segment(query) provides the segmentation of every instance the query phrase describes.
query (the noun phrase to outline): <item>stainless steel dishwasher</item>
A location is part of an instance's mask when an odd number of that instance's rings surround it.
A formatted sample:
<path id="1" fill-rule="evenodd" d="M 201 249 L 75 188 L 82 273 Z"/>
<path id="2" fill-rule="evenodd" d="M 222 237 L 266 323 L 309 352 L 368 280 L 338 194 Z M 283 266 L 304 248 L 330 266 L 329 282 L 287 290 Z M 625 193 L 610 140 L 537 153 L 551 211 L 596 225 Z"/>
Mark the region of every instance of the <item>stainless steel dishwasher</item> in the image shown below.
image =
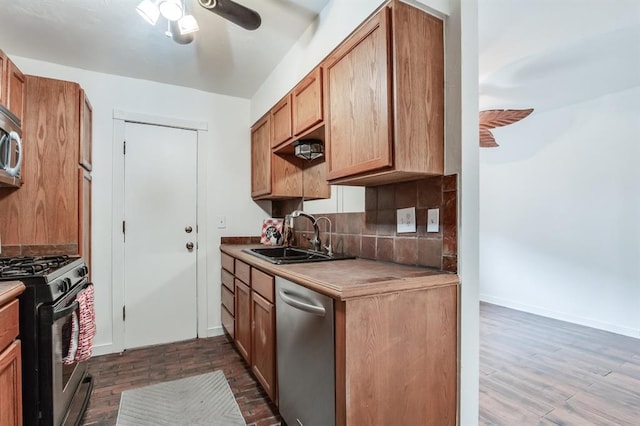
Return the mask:
<path id="1" fill-rule="evenodd" d="M 335 381 L 334 316 L 333 299 L 276 276 L 276 312 L 279 409 L 281 416 L 289 426 L 335 426 Z"/>

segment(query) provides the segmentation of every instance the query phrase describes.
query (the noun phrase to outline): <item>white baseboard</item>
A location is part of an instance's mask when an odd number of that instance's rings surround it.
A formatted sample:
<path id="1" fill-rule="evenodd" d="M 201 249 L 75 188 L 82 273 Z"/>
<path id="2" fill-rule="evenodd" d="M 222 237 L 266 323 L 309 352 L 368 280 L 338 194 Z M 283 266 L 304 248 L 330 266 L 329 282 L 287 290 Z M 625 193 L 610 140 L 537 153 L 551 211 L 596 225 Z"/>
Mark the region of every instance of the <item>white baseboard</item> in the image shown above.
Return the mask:
<path id="1" fill-rule="evenodd" d="M 93 351 L 92 356 L 98 356 L 112 354 L 122 352 L 111 342 L 109 343 L 98 344 L 93 346 Z M 208 328 L 205 336 L 198 336 L 204 338 L 219 336 L 224 334 L 223 326 L 217 326 L 215 327 Z"/>
<path id="2" fill-rule="evenodd" d="M 92 356 L 98 356 L 116 353 L 120 352 L 115 346 L 113 343 L 107 343 L 105 344 L 94 345 L 93 347 Z"/>
<path id="3" fill-rule="evenodd" d="M 214 327 L 211 327 L 207 329 L 207 333 L 206 337 L 214 337 L 219 336 L 224 334 L 224 331 L 222 326 L 218 326 Z"/>
<path id="4" fill-rule="evenodd" d="M 550 318 L 568 322 L 610 332 L 634 338 L 640 338 L 640 329 L 634 329 L 591 319 L 560 312 L 554 311 L 544 308 L 530 305 L 502 298 L 484 294 L 479 294 L 480 301 L 502 306 Z"/>

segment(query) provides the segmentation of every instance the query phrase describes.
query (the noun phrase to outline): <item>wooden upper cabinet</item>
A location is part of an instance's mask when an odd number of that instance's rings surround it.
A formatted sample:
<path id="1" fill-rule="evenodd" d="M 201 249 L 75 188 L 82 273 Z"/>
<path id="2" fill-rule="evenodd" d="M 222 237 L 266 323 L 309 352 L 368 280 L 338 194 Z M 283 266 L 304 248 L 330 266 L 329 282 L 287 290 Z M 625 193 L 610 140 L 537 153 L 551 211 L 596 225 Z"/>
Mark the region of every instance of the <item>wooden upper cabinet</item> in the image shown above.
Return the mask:
<path id="1" fill-rule="evenodd" d="M 8 57 L 4 52 L 0 51 L 0 103 L 16 116 L 21 122 L 24 118 L 25 104 L 25 76 L 18 68 Z"/>
<path id="2" fill-rule="evenodd" d="M 393 0 L 362 25 L 323 62 L 325 89 L 325 122 L 327 134 L 328 180 L 332 183 L 360 185 L 376 185 L 414 179 L 429 175 L 439 175 L 444 173 L 444 75 L 443 26 L 441 20 L 405 3 Z"/>
<path id="3" fill-rule="evenodd" d="M 252 179 L 252 191 L 251 193 L 254 198 L 270 194 L 271 190 L 271 159 L 270 128 L 270 116 L 268 113 L 251 128 L 251 141 Z"/>
<path id="4" fill-rule="evenodd" d="M 292 135 L 292 119 L 291 100 L 291 96 L 288 95 L 272 108 L 270 112 L 271 116 L 271 129 L 272 133 L 271 146 L 275 147 L 291 139 Z"/>
<path id="5" fill-rule="evenodd" d="M 6 104 L 8 108 L 21 122 L 24 118 L 25 104 L 25 76 L 10 59 L 7 62 L 7 97 Z"/>
<path id="6" fill-rule="evenodd" d="M 80 89 L 80 98 L 79 102 L 80 114 L 80 136 L 79 159 L 79 164 L 87 170 L 92 171 L 92 107 L 86 95 L 84 90 Z"/>
<path id="7" fill-rule="evenodd" d="M 302 163 L 300 159 L 292 156 L 282 157 L 272 152 L 270 141 L 270 130 L 272 115 L 268 113 L 253 126 L 251 131 L 252 191 L 252 198 L 257 199 L 281 199 L 302 197 Z"/>
<path id="8" fill-rule="evenodd" d="M 327 88 L 326 98 L 327 104 L 327 132 L 330 143 L 328 148 L 328 180 L 336 179 L 392 166 L 392 99 L 390 74 L 391 56 L 389 41 L 390 12 L 389 8 L 384 8 L 361 27 L 329 56 L 324 65 Z"/>
<path id="9" fill-rule="evenodd" d="M 87 263 L 91 263 L 91 177 L 89 173 L 91 162 L 91 110 L 89 102 L 77 83 L 27 75 L 25 79 L 25 107 L 27 119 L 23 120 L 23 138 L 26 147 L 23 159 L 23 184 L 19 191 L 13 191 L 0 199 L 0 211 L 9 213 L 0 215 L 0 232 L 3 244 L 21 246 L 28 250 L 36 251 L 40 254 L 54 254 L 83 255 Z"/>
<path id="10" fill-rule="evenodd" d="M 7 106 L 7 91 L 6 86 L 7 88 L 8 62 L 8 57 L 0 49 L 0 104 Z"/>
<path id="11" fill-rule="evenodd" d="M 304 79 L 295 87 L 291 95 L 292 101 L 293 134 L 297 136 L 323 120 L 322 73 L 321 67 L 317 67 Z"/>

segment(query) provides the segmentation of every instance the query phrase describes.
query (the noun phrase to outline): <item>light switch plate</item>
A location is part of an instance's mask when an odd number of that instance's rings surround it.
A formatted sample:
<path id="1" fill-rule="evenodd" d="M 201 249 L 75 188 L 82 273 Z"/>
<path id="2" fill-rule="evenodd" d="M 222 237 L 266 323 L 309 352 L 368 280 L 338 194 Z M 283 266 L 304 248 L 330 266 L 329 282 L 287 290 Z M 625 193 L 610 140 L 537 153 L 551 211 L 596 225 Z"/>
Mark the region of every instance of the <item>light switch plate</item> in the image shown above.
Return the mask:
<path id="1" fill-rule="evenodd" d="M 416 222 L 415 207 L 411 207 L 409 208 L 397 209 L 397 233 L 416 233 Z"/>
<path id="2" fill-rule="evenodd" d="M 439 232 L 439 209 L 428 209 L 427 214 L 427 232 L 430 233 L 435 233 Z"/>
<path id="3" fill-rule="evenodd" d="M 217 227 L 218 229 L 222 229 L 226 228 L 226 216 L 221 215 L 217 217 Z"/>

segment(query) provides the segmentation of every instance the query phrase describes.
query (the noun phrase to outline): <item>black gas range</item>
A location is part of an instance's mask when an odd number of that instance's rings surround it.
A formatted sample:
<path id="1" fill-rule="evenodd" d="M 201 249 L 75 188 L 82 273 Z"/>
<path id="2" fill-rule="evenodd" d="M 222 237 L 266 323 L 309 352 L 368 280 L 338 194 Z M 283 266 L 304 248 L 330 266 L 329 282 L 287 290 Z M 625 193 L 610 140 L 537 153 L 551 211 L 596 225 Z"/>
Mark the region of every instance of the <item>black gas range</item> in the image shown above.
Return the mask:
<path id="1" fill-rule="evenodd" d="M 19 322 L 22 347 L 23 424 L 27 426 L 36 425 L 48 426 L 75 425 L 80 423 L 90 396 L 93 384 L 91 376 L 87 374 L 87 361 L 75 362 L 63 361 L 72 343 L 73 315 L 78 309 L 77 295 L 89 285 L 88 268 L 81 257 L 67 256 L 40 256 L 36 257 L 22 257 L 0 258 L 0 281 L 21 280 L 27 288 L 19 298 Z"/>

